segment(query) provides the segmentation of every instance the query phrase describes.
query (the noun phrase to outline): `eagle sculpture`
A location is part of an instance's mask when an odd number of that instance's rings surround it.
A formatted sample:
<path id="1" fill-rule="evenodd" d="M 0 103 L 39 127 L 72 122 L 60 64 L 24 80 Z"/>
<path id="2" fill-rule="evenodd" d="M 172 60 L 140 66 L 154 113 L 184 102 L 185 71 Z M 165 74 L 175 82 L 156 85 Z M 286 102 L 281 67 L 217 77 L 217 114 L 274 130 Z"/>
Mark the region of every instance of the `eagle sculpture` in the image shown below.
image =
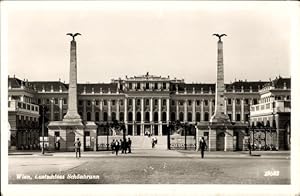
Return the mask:
<path id="1" fill-rule="evenodd" d="M 218 34 L 213 34 L 213 36 L 217 36 L 219 39 L 219 41 L 221 41 L 221 37 L 226 36 L 228 35 L 224 34 L 220 34 L 222 35 Z"/>
<path id="2" fill-rule="evenodd" d="M 76 34 L 69 33 L 65 34 L 68 35 L 72 36 L 73 40 L 71 41 L 75 41 L 75 37 L 82 34 L 78 33 L 74 33 Z"/>

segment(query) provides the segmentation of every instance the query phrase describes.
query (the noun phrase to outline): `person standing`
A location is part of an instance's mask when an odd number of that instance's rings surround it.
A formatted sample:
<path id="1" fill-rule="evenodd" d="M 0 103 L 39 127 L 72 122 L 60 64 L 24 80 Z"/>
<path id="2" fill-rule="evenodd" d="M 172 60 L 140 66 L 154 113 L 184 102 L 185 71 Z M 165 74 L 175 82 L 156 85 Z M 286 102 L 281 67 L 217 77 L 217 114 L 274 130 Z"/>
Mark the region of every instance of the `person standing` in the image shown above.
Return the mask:
<path id="1" fill-rule="evenodd" d="M 115 143 L 115 147 L 116 157 L 118 155 L 118 151 L 119 151 L 120 144 L 118 140 L 116 140 Z"/>
<path id="2" fill-rule="evenodd" d="M 81 155 L 80 150 L 81 144 L 79 139 L 78 137 L 74 144 L 75 148 L 76 158 L 78 157 L 78 154 L 80 159 Z"/>
<path id="3" fill-rule="evenodd" d="M 131 153 L 131 146 L 132 142 L 130 138 L 128 138 L 128 153 Z"/>
<path id="4" fill-rule="evenodd" d="M 204 158 L 204 151 L 206 147 L 206 143 L 204 139 L 204 138 L 203 136 L 200 140 L 200 144 L 199 147 L 200 145 L 201 154 L 201 158 Z"/>
<path id="5" fill-rule="evenodd" d="M 125 154 L 127 154 L 127 150 L 128 144 L 126 139 L 125 137 L 123 144 L 124 146 L 123 147 Z"/>
<path id="6" fill-rule="evenodd" d="M 112 143 L 111 141 L 111 145 L 112 155 L 114 153 L 115 149 L 115 140 L 113 139 Z"/>

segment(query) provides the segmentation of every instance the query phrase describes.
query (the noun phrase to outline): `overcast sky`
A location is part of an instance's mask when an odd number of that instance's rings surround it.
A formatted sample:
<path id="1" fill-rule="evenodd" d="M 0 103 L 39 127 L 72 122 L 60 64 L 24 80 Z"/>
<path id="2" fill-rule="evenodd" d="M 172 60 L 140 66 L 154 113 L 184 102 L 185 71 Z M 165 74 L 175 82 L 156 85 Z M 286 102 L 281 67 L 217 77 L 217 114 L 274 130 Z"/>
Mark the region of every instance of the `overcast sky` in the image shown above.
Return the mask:
<path id="1" fill-rule="evenodd" d="M 289 11 L 286 2 L 225 2 L 216 2 L 212 3 L 202 2 L 133 2 L 94 2 L 90 4 L 77 2 L 73 3 L 54 5 L 60 2 L 48 2 L 23 5 L 7 7 L 8 53 L 8 74 L 17 76 L 22 79 L 26 78 L 31 81 L 54 81 L 60 78 L 68 83 L 69 73 L 69 53 L 71 37 L 65 35 L 69 32 L 79 32 L 83 35 L 77 38 L 78 82 L 108 82 L 113 78 L 147 74 L 184 78 L 188 82 L 214 82 L 216 78 L 217 46 L 217 38 L 212 36 L 213 33 L 226 33 L 228 37 L 223 38 L 224 50 L 225 82 L 237 80 L 268 80 L 277 76 L 290 76 L 290 31 L 291 27 Z"/>

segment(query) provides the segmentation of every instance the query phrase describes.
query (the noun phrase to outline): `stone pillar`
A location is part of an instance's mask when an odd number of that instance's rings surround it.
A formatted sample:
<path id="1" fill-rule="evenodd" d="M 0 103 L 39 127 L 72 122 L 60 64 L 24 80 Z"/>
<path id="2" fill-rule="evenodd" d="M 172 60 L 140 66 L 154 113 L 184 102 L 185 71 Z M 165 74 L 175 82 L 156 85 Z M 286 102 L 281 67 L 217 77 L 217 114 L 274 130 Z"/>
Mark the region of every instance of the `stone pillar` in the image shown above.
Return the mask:
<path id="1" fill-rule="evenodd" d="M 136 116 L 136 104 L 135 106 L 136 103 L 135 102 L 136 98 L 132 98 L 132 102 L 133 106 L 132 104 L 133 108 L 133 113 L 132 111 L 133 115 L 132 114 L 133 118 L 133 124 L 132 128 L 133 136 L 135 135 L 135 128 L 136 124 L 135 126 Z"/>
<path id="2" fill-rule="evenodd" d="M 224 142 L 224 151 L 233 151 L 233 130 L 227 129 L 225 133 Z"/>
<path id="3" fill-rule="evenodd" d="M 62 120 L 63 118 L 63 98 L 60 98 L 59 101 L 59 119 Z"/>
<path id="4" fill-rule="evenodd" d="M 210 119 L 210 122 L 229 122 L 229 118 L 228 115 L 225 115 L 224 100 L 224 93 L 225 89 L 224 80 L 224 73 L 223 54 L 223 43 L 221 40 L 221 35 L 219 38 L 217 52 L 218 57 L 217 62 L 217 80 L 216 84 L 215 103 L 215 110 L 213 115 Z M 211 116 L 211 111 L 210 114 Z"/>
<path id="5" fill-rule="evenodd" d="M 92 106 L 91 111 L 91 121 L 95 121 L 95 99 L 93 99 L 91 103 L 91 108 Z"/>
<path id="6" fill-rule="evenodd" d="M 116 120 L 119 121 L 120 120 L 119 113 L 120 113 L 119 108 L 119 99 L 117 99 L 116 102 Z"/>
<path id="7" fill-rule="evenodd" d="M 166 119 L 168 123 L 170 120 L 170 116 L 169 118 L 170 114 L 170 100 L 168 97 L 166 102 L 167 106 L 167 110 L 166 117 L 168 119 Z"/>
<path id="8" fill-rule="evenodd" d="M 209 118 L 210 120 L 213 114 L 212 113 L 212 101 L 213 100 L 209 99 Z"/>
<path id="9" fill-rule="evenodd" d="M 112 120 L 111 111 L 111 100 L 109 99 L 107 100 L 108 110 L 108 121 L 111 121 Z"/>
<path id="10" fill-rule="evenodd" d="M 124 101 L 124 121 L 127 133 L 128 135 L 128 120 L 127 116 L 128 114 L 127 103 L 127 99 L 125 96 Z"/>
<path id="11" fill-rule="evenodd" d="M 87 121 L 86 108 L 86 100 L 83 100 L 83 121 Z"/>
<path id="12" fill-rule="evenodd" d="M 141 98 L 141 134 L 143 137 L 144 133 L 144 98 Z"/>
<path id="13" fill-rule="evenodd" d="M 158 100 L 158 124 L 159 122 L 158 129 L 158 135 L 161 136 L 162 134 L 162 128 L 161 113 L 162 113 L 161 110 L 161 101 L 162 101 L 160 97 Z"/>
<path id="14" fill-rule="evenodd" d="M 51 111 L 50 116 L 50 121 L 53 121 L 54 119 L 54 98 L 51 98 L 50 101 L 50 105 L 51 103 L 50 108 L 50 113 Z"/>
<path id="15" fill-rule="evenodd" d="M 153 99 L 151 96 L 150 101 L 150 131 L 152 134 L 153 128 Z"/>
<path id="16" fill-rule="evenodd" d="M 232 120 L 233 122 L 236 121 L 236 108 L 235 110 L 236 101 L 234 97 L 232 100 Z"/>
<path id="17" fill-rule="evenodd" d="M 209 131 L 209 141 L 208 148 L 209 146 L 209 151 L 216 151 L 216 130 L 210 128 Z"/>
<path id="18" fill-rule="evenodd" d="M 201 117 L 201 121 L 204 121 L 204 101 L 202 98 L 201 103 L 201 115 L 200 113 Z"/>
<path id="19" fill-rule="evenodd" d="M 176 120 L 179 120 L 179 100 L 176 100 Z"/>
<path id="20" fill-rule="evenodd" d="M 195 122 L 196 120 L 196 101 L 197 100 L 193 99 L 192 106 L 192 121 Z"/>
<path id="21" fill-rule="evenodd" d="M 184 104 L 184 122 L 187 122 L 187 99 L 185 99 Z"/>
<path id="22" fill-rule="evenodd" d="M 74 39 L 71 41 L 70 56 L 70 73 L 69 77 L 68 102 L 68 109 L 67 113 L 64 118 L 64 120 L 71 120 L 81 121 L 81 119 L 78 113 L 77 102 L 77 61 L 76 46 L 76 42 Z"/>
<path id="23" fill-rule="evenodd" d="M 244 109 L 244 98 L 242 98 L 241 101 L 241 121 L 244 122 L 244 118 L 245 114 Z"/>
<path id="24" fill-rule="evenodd" d="M 103 100 L 102 98 L 99 102 L 99 115 L 100 121 L 103 121 L 104 117 L 103 119 Z"/>

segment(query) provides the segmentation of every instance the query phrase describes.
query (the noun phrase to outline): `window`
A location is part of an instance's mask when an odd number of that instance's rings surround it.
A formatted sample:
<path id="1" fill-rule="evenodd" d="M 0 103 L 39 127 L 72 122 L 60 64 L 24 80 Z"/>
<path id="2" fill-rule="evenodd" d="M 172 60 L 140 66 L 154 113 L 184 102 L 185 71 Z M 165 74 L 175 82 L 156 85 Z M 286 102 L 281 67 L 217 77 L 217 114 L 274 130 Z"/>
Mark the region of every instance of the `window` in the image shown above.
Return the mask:
<path id="1" fill-rule="evenodd" d="M 163 99 L 163 106 L 166 106 L 166 101 L 167 100 Z"/>
<path id="2" fill-rule="evenodd" d="M 190 100 L 188 100 L 188 105 L 191 106 L 192 105 L 192 101 Z"/>
<path id="3" fill-rule="evenodd" d="M 204 114 L 204 121 L 209 121 L 209 114 L 210 113 L 206 112 Z"/>
<path id="4" fill-rule="evenodd" d="M 120 100 L 119 102 L 122 107 L 123 103 L 124 105 L 123 100 Z"/>
<path id="5" fill-rule="evenodd" d="M 149 99 L 146 99 L 146 104 L 148 107 L 149 103 Z"/>
<path id="6" fill-rule="evenodd" d="M 46 99 L 46 104 L 50 104 L 50 100 L 48 99 Z"/>
<path id="7" fill-rule="evenodd" d="M 82 106 L 83 105 L 83 101 L 81 100 L 79 100 L 79 105 Z"/>
<path id="8" fill-rule="evenodd" d="M 150 116 L 149 112 L 146 112 L 145 115 L 145 121 L 148 122 L 150 121 Z"/>
<path id="9" fill-rule="evenodd" d="M 175 104 L 175 101 L 173 99 L 171 102 L 172 106 L 176 105 Z"/>
<path id="10" fill-rule="evenodd" d="M 111 120 L 114 121 L 116 120 L 116 114 L 117 113 L 113 112 L 111 114 Z"/>
<path id="11" fill-rule="evenodd" d="M 132 105 L 132 99 L 129 99 L 128 102 L 129 105 Z"/>
<path id="12" fill-rule="evenodd" d="M 132 83 L 129 83 L 129 89 L 133 89 Z"/>
<path id="13" fill-rule="evenodd" d="M 188 115 L 188 121 L 191 122 L 192 120 L 192 113 L 189 112 Z"/>
<path id="14" fill-rule="evenodd" d="M 132 112 L 129 112 L 128 115 L 128 120 L 130 123 L 133 119 Z"/>
<path id="15" fill-rule="evenodd" d="M 241 116 L 238 112 L 238 114 L 236 114 L 236 119 L 237 121 L 241 121 Z"/>
<path id="16" fill-rule="evenodd" d="M 91 113 L 89 112 L 87 112 L 87 121 L 91 121 Z"/>
<path id="17" fill-rule="evenodd" d="M 119 116 L 120 120 L 119 118 L 120 121 L 124 121 L 124 113 L 122 112 L 120 112 Z"/>
<path id="18" fill-rule="evenodd" d="M 115 100 L 112 100 L 112 104 L 114 107 L 115 104 Z"/>
<path id="19" fill-rule="evenodd" d="M 146 83 L 146 89 L 149 89 L 149 83 Z"/>
<path id="20" fill-rule="evenodd" d="M 140 105 L 140 99 L 137 99 L 137 105 Z"/>
<path id="21" fill-rule="evenodd" d="M 66 105 L 67 103 L 67 99 L 65 97 L 63 100 L 63 104 Z"/>
<path id="22" fill-rule="evenodd" d="M 171 121 L 175 121 L 176 120 L 176 116 L 175 112 L 172 112 L 171 115 Z"/>
<path id="23" fill-rule="evenodd" d="M 41 104 L 41 99 L 38 99 L 38 104 Z"/>
<path id="24" fill-rule="evenodd" d="M 236 104 L 240 105 L 238 104 L 240 104 L 240 99 L 236 99 Z"/>
<path id="25" fill-rule="evenodd" d="M 167 121 L 166 112 L 163 112 L 162 115 L 162 121 L 165 122 Z"/>
<path id="26" fill-rule="evenodd" d="M 91 105 L 91 101 L 89 99 L 87 102 L 88 107 L 89 106 Z"/>
<path id="27" fill-rule="evenodd" d="M 179 114 L 179 121 L 184 121 L 184 115 L 181 111 Z"/>
<path id="28" fill-rule="evenodd" d="M 228 115 L 230 120 L 231 122 L 232 120 L 232 114 L 229 113 Z"/>
<path id="29" fill-rule="evenodd" d="M 140 89 L 141 87 L 140 83 L 137 83 L 137 89 Z"/>
<path id="30" fill-rule="evenodd" d="M 139 112 L 137 112 L 136 117 L 136 121 L 140 122 L 141 120 L 141 113 Z"/>
<path id="31" fill-rule="evenodd" d="M 158 122 L 158 113 L 156 111 L 154 114 L 154 122 Z"/>
<path id="32" fill-rule="evenodd" d="M 158 89 L 158 83 L 155 83 L 154 86 L 155 89 Z"/>
<path id="33" fill-rule="evenodd" d="M 249 99 L 245 99 L 245 104 L 248 105 L 249 103 Z"/>
<path id="34" fill-rule="evenodd" d="M 197 112 L 196 115 L 196 121 L 199 122 L 201 121 L 201 116 L 199 112 Z"/>
<path id="35" fill-rule="evenodd" d="M 227 100 L 228 105 L 231 105 L 231 99 L 229 97 Z"/>
<path id="36" fill-rule="evenodd" d="M 107 112 L 104 112 L 103 115 L 103 120 L 106 121 L 108 120 L 108 116 Z"/>
<path id="37" fill-rule="evenodd" d="M 97 99 L 95 102 L 95 105 L 99 106 L 97 105 L 99 105 L 99 101 Z"/>
<path id="38" fill-rule="evenodd" d="M 95 119 L 96 121 L 100 121 L 99 112 L 96 112 L 95 115 Z"/>
<path id="39" fill-rule="evenodd" d="M 163 85 L 163 89 L 166 89 L 166 83 L 164 81 Z"/>
<path id="40" fill-rule="evenodd" d="M 154 103 L 155 106 L 158 105 L 158 100 L 156 99 L 155 98 Z"/>
<path id="41" fill-rule="evenodd" d="M 201 105 L 200 104 L 200 100 L 197 100 L 196 103 L 197 106 Z"/>
<path id="42" fill-rule="evenodd" d="M 253 99 L 253 103 L 255 106 L 258 102 L 258 100 L 257 99 Z"/>
<path id="43" fill-rule="evenodd" d="M 206 106 L 208 106 L 208 100 L 204 100 L 205 107 Z"/>
<path id="44" fill-rule="evenodd" d="M 103 100 L 103 103 L 106 107 L 107 103 L 107 100 Z"/>

